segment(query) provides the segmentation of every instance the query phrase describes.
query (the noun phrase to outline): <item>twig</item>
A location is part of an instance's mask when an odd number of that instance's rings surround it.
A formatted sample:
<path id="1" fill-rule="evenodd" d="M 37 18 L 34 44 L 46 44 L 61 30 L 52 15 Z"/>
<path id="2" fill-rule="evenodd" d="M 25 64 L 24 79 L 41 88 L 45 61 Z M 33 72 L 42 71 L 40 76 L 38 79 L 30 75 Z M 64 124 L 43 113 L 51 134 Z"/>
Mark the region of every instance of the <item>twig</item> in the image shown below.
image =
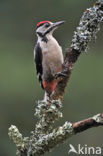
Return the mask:
<path id="1" fill-rule="evenodd" d="M 62 143 L 68 139 L 72 136 L 78 133 L 80 133 L 90 128 L 99 126 L 103 126 L 103 113 L 99 114 L 85 120 L 84 120 L 77 122 L 73 123 L 67 122 L 62 126 L 53 130 L 53 132 L 46 135 L 43 135 L 40 139 L 35 142 L 35 144 L 32 143 L 32 145 L 29 150 L 28 155 L 29 156 L 36 156 L 40 155 L 39 156 L 44 154 L 44 153 L 49 151 L 57 145 Z M 16 136 L 15 132 L 14 133 L 14 128 L 12 129 L 13 128 L 9 129 L 9 133 L 10 133 L 9 135 L 13 140 L 16 144 L 17 147 L 19 147 L 20 143 L 15 140 L 18 135 Z M 15 131 L 17 130 L 16 126 L 15 128 Z M 35 138 L 32 137 L 33 141 Z M 24 156 L 26 156 L 25 153 Z M 20 133 L 19 135 L 21 135 Z"/>

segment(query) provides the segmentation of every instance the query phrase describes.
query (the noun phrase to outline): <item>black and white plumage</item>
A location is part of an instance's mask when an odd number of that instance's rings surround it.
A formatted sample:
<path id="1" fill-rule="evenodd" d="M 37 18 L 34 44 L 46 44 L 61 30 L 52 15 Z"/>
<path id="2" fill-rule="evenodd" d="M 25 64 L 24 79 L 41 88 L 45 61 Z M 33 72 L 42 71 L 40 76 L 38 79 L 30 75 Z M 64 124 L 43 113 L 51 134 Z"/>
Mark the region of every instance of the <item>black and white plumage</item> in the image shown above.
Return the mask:
<path id="1" fill-rule="evenodd" d="M 43 89 L 44 89 L 42 82 L 42 76 L 43 72 L 42 61 L 43 57 L 41 47 L 40 49 L 40 45 L 41 44 L 37 43 L 34 49 L 34 58 L 36 66 L 37 76 Z"/>
<path id="2" fill-rule="evenodd" d="M 38 78 L 40 82 L 42 87 L 47 93 L 51 94 L 55 88 L 56 84 L 55 76 L 59 71 L 60 73 L 62 69 L 63 59 L 62 49 L 61 47 L 53 36 L 53 32 L 57 27 L 63 23 L 64 23 L 63 21 L 59 22 L 53 23 L 49 21 L 43 21 L 39 23 L 38 22 L 36 32 L 38 39 L 37 43 L 34 49 L 34 59 L 35 61 Z"/>

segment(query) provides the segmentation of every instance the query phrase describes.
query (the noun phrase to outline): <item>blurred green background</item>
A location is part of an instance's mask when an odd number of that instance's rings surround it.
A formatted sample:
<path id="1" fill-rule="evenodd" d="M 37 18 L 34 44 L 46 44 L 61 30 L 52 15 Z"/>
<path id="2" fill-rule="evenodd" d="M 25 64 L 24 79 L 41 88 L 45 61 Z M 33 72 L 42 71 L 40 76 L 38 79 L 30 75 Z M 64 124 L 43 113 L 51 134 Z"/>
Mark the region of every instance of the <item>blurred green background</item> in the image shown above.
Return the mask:
<path id="1" fill-rule="evenodd" d="M 31 130 L 33 130 L 37 119 L 34 116 L 34 112 L 37 100 L 43 98 L 43 92 L 41 88 L 37 79 L 36 74 L 33 57 L 33 50 L 37 39 L 35 34 L 35 30 L 36 24 L 40 21 L 44 20 L 57 21 L 62 20 L 66 20 L 66 23 L 57 30 L 54 35 L 59 42 L 62 47 L 65 55 L 65 48 L 69 47 L 73 34 L 73 33 L 78 25 L 81 16 L 84 10 L 89 7 L 92 6 L 95 1 L 93 0 L 85 0 L 87 1 L 80 0 L 76 1 L 76 0 L 30 0 L 31 1 L 23 0 L 0 0 L 0 72 L 1 70 L 0 79 L 0 156 L 16 156 L 15 152 L 16 150 L 15 146 L 9 138 L 8 135 L 8 129 L 12 123 L 13 124 L 16 125 L 24 136 L 29 136 Z M 89 47 L 88 53 L 83 53 L 78 60 L 73 71 L 70 82 L 69 82 L 64 99 L 63 106 L 63 111 L 64 117 L 55 125 L 62 125 L 66 120 L 74 122 L 91 116 L 100 112 L 103 112 L 103 45 L 103 27 L 101 24 L 101 30 L 98 34 L 96 44 L 93 40 Z M 70 138 L 66 143 L 61 145 L 57 147 L 50 153 L 45 154 L 48 156 L 56 156 L 54 155 L 63 156 L 68 156 L 69 145 L 71 142 L 76 148 L 78 144 L 92 146 L 103 146 L 103 128 L 99 127 L 100 128 L 94 128 Z"/>

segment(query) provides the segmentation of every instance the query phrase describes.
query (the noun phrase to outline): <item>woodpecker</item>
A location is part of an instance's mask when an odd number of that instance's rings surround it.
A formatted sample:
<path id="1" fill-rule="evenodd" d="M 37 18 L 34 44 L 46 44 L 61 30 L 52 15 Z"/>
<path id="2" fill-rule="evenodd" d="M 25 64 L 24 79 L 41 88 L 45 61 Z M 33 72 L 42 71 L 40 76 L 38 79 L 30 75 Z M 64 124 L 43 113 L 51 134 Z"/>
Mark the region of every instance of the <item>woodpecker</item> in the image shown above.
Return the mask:
<path id="1" fill-rule="evenodd" d="M 53 23 L 49 21 L 43 21 L 38 23 L 36 28 L 36 32 L 38 39 L 34 49 L 34 58 L 36 66 L 37 74 L 39 80 L 43 89 L 50 95 L 54 90 L 57 82 L 55 78 L 55 76 L 56 74 L 61 72 L 62 68 L 62 65 L 64 61 L 62 52 L 62 48 L 61 47 L 57 41 L 53 36 L 53 34 L 54 30 L 60 26 L 60 25 L 64 23 L 64 21 L 61 21 Z"/>

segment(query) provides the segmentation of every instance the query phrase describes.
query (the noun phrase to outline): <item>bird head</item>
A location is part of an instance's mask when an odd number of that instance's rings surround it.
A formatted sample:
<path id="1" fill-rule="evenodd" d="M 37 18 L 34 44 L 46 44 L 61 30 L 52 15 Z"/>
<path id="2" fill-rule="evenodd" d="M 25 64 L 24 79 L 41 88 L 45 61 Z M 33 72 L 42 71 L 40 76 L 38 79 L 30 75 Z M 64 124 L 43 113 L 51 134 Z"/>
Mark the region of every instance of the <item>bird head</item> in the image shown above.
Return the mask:
<path id="1" fill-rule="evenodd" d="M 47 35 L 48 34 L 52 35 L 55 29 L 57 28 L 65 22 L 63 21 L 61 21 L 53 23 L 49 21 L 41 21 L 43 22 L 39 22 L 37 25 L 36 30 L 37 35 L 40 35 L 38 36 L 43 37 Z"/>

